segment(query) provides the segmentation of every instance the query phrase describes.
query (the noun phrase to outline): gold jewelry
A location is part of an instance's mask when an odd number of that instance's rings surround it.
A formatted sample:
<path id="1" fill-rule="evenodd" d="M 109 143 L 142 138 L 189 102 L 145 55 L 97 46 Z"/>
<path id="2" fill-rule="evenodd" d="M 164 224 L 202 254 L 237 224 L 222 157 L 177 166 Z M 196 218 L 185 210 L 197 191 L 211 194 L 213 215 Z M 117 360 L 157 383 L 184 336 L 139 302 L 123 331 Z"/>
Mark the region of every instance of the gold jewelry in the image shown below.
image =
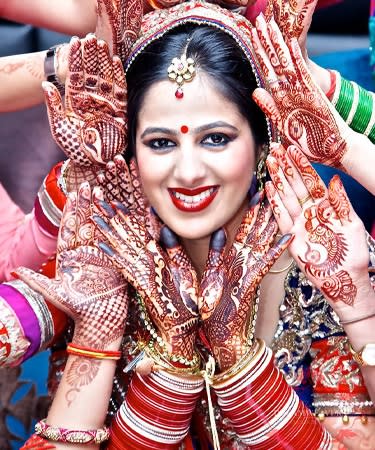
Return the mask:
<path id="1" fill-rule="evenodd" d="M 298 201 L 301 207 L 303 207 L 304 204 L 311 199 L 312 199 L 311 195 L 309 193 L 308 195 L 301 199 L 298 199 Z"/>
<path id="2" fill-rule="evenodd" d="M 268 272 L 268 273 L 275 274 L 281 273 L 287 270 L 293 265 L 294 259 L 292 258 L 289 264 L 285 267 L 281 269 L 273 269 L 275 270 L 270 269 Z"/>
<path id="3" fill-rule="evenodd" d="M 365 345 L 357 352 L 354 350 L 350 343 L 349 344 L 349 349 L 352 355 L 354 360 L 358 363 L 359 366 L 368 366 L 375 367 L 375 343 L 369 343 Z"/>
<path id="4" fill-rule="evenodd" d="M 186 56 L 187 49 L 190 39 L 188 40 L 183 53 L 180 58 L 173 58 L 172 62 L 168 68 L 168 78 L 172 81 L 177 83 L 178 87 L 175 93 L 175 97 L 178 99 L 182 99 L 184 94 L 182 88 L 183 83 L 192 81 L 196 73 L 195 65 L 195 61 L 191 58 Z"/>

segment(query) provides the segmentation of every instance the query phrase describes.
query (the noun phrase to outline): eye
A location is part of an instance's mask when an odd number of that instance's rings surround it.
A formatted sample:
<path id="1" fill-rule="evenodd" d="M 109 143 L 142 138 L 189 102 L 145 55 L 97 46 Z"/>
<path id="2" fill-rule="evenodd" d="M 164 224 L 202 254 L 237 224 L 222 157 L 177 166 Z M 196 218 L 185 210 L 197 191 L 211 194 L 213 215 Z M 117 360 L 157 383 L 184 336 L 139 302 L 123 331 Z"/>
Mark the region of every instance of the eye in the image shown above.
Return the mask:
<path id="1" fill-rule="evenodd" d="M 229 143 L 232 139 L 226 135 L 222 133 L 213 133 L 204 137 L 201 142 L 202 144 L 213 147 L 222 147 Z"/>
<path id="2" fill-rule="evenodd" d="M 168 150 L 176 146 L 175 142 L 172 141 L 166 138 L 159 138 L 157 139 L 153 139 L 147 142 L 146 145 L 152 149 L 157 151 Z"/>

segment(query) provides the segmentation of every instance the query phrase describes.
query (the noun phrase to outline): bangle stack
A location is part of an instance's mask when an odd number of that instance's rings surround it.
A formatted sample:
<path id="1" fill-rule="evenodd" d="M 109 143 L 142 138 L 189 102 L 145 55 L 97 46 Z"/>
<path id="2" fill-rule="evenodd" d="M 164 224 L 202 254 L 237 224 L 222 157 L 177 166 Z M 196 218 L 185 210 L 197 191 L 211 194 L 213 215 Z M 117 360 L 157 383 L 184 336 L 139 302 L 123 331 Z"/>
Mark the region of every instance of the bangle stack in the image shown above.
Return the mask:
<path id="1" fill-rule="evenodd" d="M 134 374 L 125 399 L 117 414 L 112 427 L 110 440 L 108 444 L 108 450 L 118 450 L 123 448 L 123 443 L 126 442 L 126 450 L 156 449 L 165 450 L 177 450 L 188 432 L 190 425 L 191 417 L 198 399 L 204 386 L 203 378 L 194 377 L 180 377 L 163 371 L 159 371 L 143 377 L 137 373 Z"/>
<path id="2" fill-rule="evenodd" d="M 336 73 L 336 86 L 332 98 L 332 103 L 340 115 L 352 129 L 362 134 L 365 134 L 373 143 L 375 140 L 375 119 L 374 94 L 364 89 L 354 82 L 346 80 Z"/>
<path id="3" fill-rule="evenodd" d="M 214 377 L 213 386 L 218 398 L 218 402 L 224 416 L 229 420 L 238 436 L 245 443 L 257 450 L 267 450 L 281 448 L 295 448 L 330 449 L 332 442 L 331 437 L 306 407 L 291 387 L 287 384 L 280 371 L 274 366 L 272 351 L 266 347 L 263 341 L 257 340 L 254 351 L 247 358 L 243 358 L 241 365 L 231 370 Z"/>

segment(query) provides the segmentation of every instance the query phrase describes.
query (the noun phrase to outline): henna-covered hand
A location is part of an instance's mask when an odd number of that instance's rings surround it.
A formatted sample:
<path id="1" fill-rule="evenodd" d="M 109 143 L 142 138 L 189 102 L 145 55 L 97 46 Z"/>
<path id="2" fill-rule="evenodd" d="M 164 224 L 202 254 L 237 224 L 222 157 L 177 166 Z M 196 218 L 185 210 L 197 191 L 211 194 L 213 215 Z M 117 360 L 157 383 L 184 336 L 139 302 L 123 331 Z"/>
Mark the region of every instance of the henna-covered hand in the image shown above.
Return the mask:
<path id="1" fill-rule="evenodd" d="M 286 152 L 280 144 L 274 144 L 266 163 L 273 182 L 266 182 L 266 192 L 282 233 L 293 233 L 295 238 L 289 247 L 289 251 L 309 280 L 320 289 L 335 310 L 343 320 L 351 317 L 357 294 L 359 289 L 371 291 L 368 273 L 369 252 L 367 247 L 365 230 L 362 222 L 355 212 L 349 200 L 339 177 L 335 174 L 327 188 L 301 150 L 291 145 Z"/>
<path id="2" fill-rule="evenodd" d="M 135 213 L 129 213 L 121 204 L 115 204 L 114 210 L 102 201 L 99 206 L 98 215 L 93 217 L 97 226 L 110 245 L 103 243 L 99 245 L 122 272 L 127 281 L 134 286 L 144 301 L 148 314 L 158 330 L 163 340 L 169 347 L 170 352 L 181 357 L 191 359 L 194 353 L 198 317 L 197 294 L 198 290 L 196 273 L 182 247 L 178 242 L 176 237 L 166 226 L 161 229 L 161 236 L 166 249 L 166 253 L 148 232 L 144 219 Z"/>
<path id="3" fill-rule="evenodd" d="M 121 61 L 117 56 L 111 58 L 107 44 L 103 41 L 97 40 L 94 35 L 89 35 L 84 39 L 72 38 L 69 53 L 69 67 L 66 84 L 65 106 L 56 87 L 48 82 L 43 82 L 51 131 L 56 142 L 75 165 L 83 167 L 89 167 L 93 165 L 102 165 L 113 159 L 115 155 L 123 152 L 126 147 L 126 136 L 127 126 L 125 114 L 126 102 L 126 90 L 125 77 Z"/>
<path id="4" fill-rule="evenodd" d="M 303 54 L 306 56 L 306 41 L 307 33 L 311 24 L 313 14 L 318 0 L 268 0 L 267 7 L 265 13 L 265 19 L 268 21 L 274 19 L 280 29 L 281 32 L 285 38 L 297 38 Z"/>
<path id="5" fill-rule="evenodd" d="M 276 126 L 287 144 L 294 144 L 301 148 L 309 160 L 322 163 L 343 169 L 343 158 L 348 148 L 345 136 L 348 131 L 348 127 L 338 115 L 321 90 L 314 82 L 303 59 L 296 39 L 293 38 L 285 42 L 275 22 L 266 23 L 263 18 L 257 17 L 257 29 L 252 29 L 252 42 L 260 64 L 267 80 L 269 92 L 259 88 L 254 91 L 253 97 L 256 102 Z"/>
<path id="6" fill-rule="evenodd" d="M 98 20 L 96 30 L 97 37 L 106 41 L 112 50 L 112 54 L 117 55 L 124 61 L 128 58 L 132 46 L 138 36 L 140 30 L 143 11 L 143 0 L 98 0 L 97 4 Z"/>
<path id="7" fill-rule="evenodd" d="M 223 230 L 219 230 L 212 235 L 206 267 L 201 282 L 201 290 L 199 298 L 199 310 L 203 325 L 203 330 L 209 342 L 214 356 L 222 371 L 227 369 L 237 362 L 251 345 L 254 337 L 252 327 L 256 316 L 258 288 L 261 281 L 268 271 L 291 241 L 292 235 L 286 235 L 276 244 L 272 246 L 278 229 L 270 206 L 261 203 L 258 194 L 253 203 L 258 200 L 257 204 L 253 205 L 246 214 L 231 248 L 225 257 L 224 254 L 226 237 Z"/>
<path id="8" fill-rule="evenodd" d="M 37 291 L 72 318 L 75 323 L 74 342 L 92 348 L 102 349 L 115 340 L 122 336 L 127 312 L 127 284 L 121 274 L 106 255 L 94 245 L 95 241 L 95 228 L 90 220 L 91 212 L 91 193 L 88 183 L 83 183 L 77 194 L 73 193 L 69 195 L 64 211 L 58 241 L 58 253 L 56 275 L 55 279 L 50 279 L 27 268 L 18 268 L 15 274 L 33 289 Z"/>

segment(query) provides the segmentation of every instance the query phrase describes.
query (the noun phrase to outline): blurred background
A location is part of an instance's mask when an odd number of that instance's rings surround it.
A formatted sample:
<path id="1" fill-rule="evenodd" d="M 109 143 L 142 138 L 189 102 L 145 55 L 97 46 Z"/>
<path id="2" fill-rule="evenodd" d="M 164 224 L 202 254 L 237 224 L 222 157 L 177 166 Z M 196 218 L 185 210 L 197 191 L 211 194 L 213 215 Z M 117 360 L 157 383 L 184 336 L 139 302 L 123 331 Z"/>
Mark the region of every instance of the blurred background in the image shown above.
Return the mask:
<path id="1" fill-rule="evenodd" d="M 11 196 L 26 212 L 31 210 L 36 193 L 43 178 L 55 163 L 63 158 L 63 154 L 54 143 L 50 135 L 45 106 L 40 106 L 17 112 L 0 114 L 0 180 Z M 338 70 L 346 78 L 355 81 L 370 90 L 374 90 L 374 83 L 370 66 L 370 45 L 368 28 L 370 4 L 370 0 L 343 0 L 335 5 L 319 9 L 315 14 L 308 40 L 309 55 L 324 67 Z M 48 353 L 44 352 L 29 361 L 20 368 L 0 370 L 0 450 L 18 449 L 30 434 L 36 419 L 44 417 L 48 401 L 46 397 L 45 381 L 47 370 Z M 0 56 L 12 55 L 44 50 L 55 44 L 68 41 L 69 37 L 27 25 L 0 20 Z M 369 230 L 375 218 L 375 201 L 373 196 L 347 176 L 342 175 L 347 189 L 355 208 L 364 221 Z M 319 172 L 326 181 L 332 176 L 333 172 L 330 168 L 319 167 Z"/>

